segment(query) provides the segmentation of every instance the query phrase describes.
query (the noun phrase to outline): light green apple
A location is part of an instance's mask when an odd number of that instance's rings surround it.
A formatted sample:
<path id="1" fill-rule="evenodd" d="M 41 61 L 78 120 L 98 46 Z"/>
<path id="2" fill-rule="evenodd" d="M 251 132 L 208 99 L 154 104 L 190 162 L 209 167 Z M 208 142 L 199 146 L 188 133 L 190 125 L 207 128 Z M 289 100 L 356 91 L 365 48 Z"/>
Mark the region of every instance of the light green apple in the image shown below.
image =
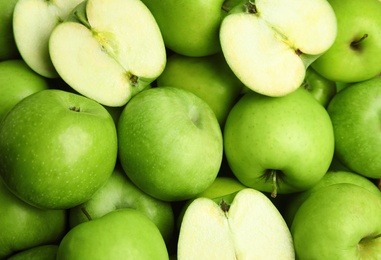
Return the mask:
<path id="1" fill-rule="evenodd" d="M 22 59 L 13 59 L 13 60 L 0 61 L 0 122 L 11 109 L 20 101 L 24 98 L 32 94 L 45 89 L 49 89 L 49 83 L 47 79 L 34 72 Z"/>
<path id="2" fill-rule="evenodd" d="M 132 96 L 146 88 L 161 74 L 165 67 L 166 61 L 166 50 L 160 30 L 153 16 L 147 7 L 139 0 L 86 0 L 76 7 L 64 22 L 60 23 L 52 32 L 49 39 L 49 51 L 52 62 L 60 77 L 69 85 L 78 92 L 104 105 L 114 107 L 125 105 Z"/>
<path id="3" fill-rule="evenodd" d="M 118 166 L 105 184 L 87 201 L 69 210 L 70 227 L 72 228 L 78 224 L 99 218 L 112 211 L 124 208 L 132 208 L 140 211 L 153 221 L 159 229 L 165 241 L 169 243 L 173 236 L 174 220 L 174 215 L 171 204 L 154 198 L 140 190 L 136 185 L 132 183 L 122 169 Z"/>
<path id="4" fill-rule="evenodd" d="M 336 36 L 337 26 L 335 14 L 332 8 L 326 0 L 290 0 L 286 1 L 280 0 L 243 0 L 239 5 L 235 6 L 221 22 L 220 31 L 221 48 L 228 64 L 239 79 L 251 90 L 269 96 L 283 96 L 296 90 L 303 82 L 307 68 L 333 44 Z"/>
<path id="5" fill-rule="evenodd" d="M 288 201 L 283 215 L 285 219 L 289 226 L 291 226 L 294 217 L 296 213 L 299 208 L 308 198 L 311 194 L 325 187 L 338 183 L 349 183 L 357 185 L 366 189 L 372 192 L 381 196 L 380 190 L 377 187 L 372 181 L 365 177 L 356 173 L 349 171 L 341 170 L 337 171 L 329 170 L 319 182 L 311 188 L 305 191 L 297 193 L 291 194 Z"/>
<path id="6" fill-rule="evenodd" d="M 334 135 L 331 121 L 325 108 L 307 91 L 302 87 L 283 97 L 271 97 L 252 92 L 243 96 L 232 109 L 227 119 L 224 130 L 224 150 L 231 169 L 240 182 L 249 187 L 255 188 L 264 192 L 269 192 L 275 197 L 277 193 L 283 194 L 306 190 L 319 182 L 329 168 L 334 152 Z"/>
<path id="7" fill-rule="evenodd" d="M 218 174 L 222 160 L 223 150 L 222 131 L 214 113 L 207 103 L 191 92 L 180 88 L 170 87 L 157 87 L 140 92 L 127 103 L 119 119 L 118 125 L 119 159 L 124 170 L 128 176 L 140 189 L 156 198 L 168 201 L 186 200 L 205 190 L 211 185 Z"/>
<path id="8" fill-rule="evenodd" d="M 0 179 L 0 203 L 1 207 L 0 222 L 0 228 L 1 232 L 0 237 L 0 259 L 5 259 L 18 252 L 29 248 L 51 243 L 58 243 L 67 232 L 67 210 L 45 210 L 39 209 L 28 204 L 16 197 L 4 184 Z"/>
<path id="9" fill-rule="evenodd" d="M 27 249 L 23 251 L 19 252 L 6 259 L 11 260 L 55 260 L 56 258 L 57 253 L 58 249 L 58 245 L 56 244 L 47 245 L 43 245 Z"/>
<path id="10" fill-rule="evenodd" d="M 214 0 L 210 1 L 196 0 L 191 1 L 183 0 L 142 0 L 150 10 L 154 16 L 161 30 L 164 40 L 166 46 L 171 50 L 182 55 L 196 57 L 207 56 L 221 51 L 219 39 L 219 29 L 221 21 L 232 8 L 242 0 Z"/>
<path id="11" fill-rule="evenodd" d="M 191 57 L 178 54 L 173 54 L 168 58 L 166 67 L 162 74 L 157 78 L 157 86 L 169 86 L 182 88 L 190 91 L 208 103 L 216 115 L 221 126 L 223 126 L 230 110 L 239 98 L 243 85 L 237 78 L 226 63 L 222 53 L 212 55 L 203 57 Z"/>
<path id="12" fill-rule="evenodd" d="M 311 66 L 325 78 L 340 82 L 357 82 L 367 80 L 381 73 L 381 43 L 379 39 L 381 38 L 381 6 L 380 1 L 374 0 L 364 0 L 360 1 L 354 0 L 328 0 L 336 15 L 337 19 L 337 36 L 331 48 L 315 61 Z"/>
<path id="13" fill-rule="evenodd" d="M 314 193 L 301 205 L 296 214 L 291 227 L 291 231 L 294 241 L 296 255 L 296 259 L 322 259 L 331 260 L 381 259 L 381 196 L 374 193 L 355 184 L 344 183 L 340 183 L 325 187 Z"/>
<path id="14" fill-rule="evenodd" d="M 14 106 L 4 119 L 0 127 L 0 173 L 5 183 L 11 191 L 23 200 L 37 207 L 51 209 L 64 209 L 73 207 L 86 201 L 105 183 L 114 170 L 117 156 L 117 137 L 116 128 L 112 118 L 105 108 L 98 103 L 83 96 L 55 89 L 49 89 L 40 91 L 25 98 Z"/>
<path id="15" fill-rule="evenodd" d="M 29 66 L 40 75 L 49 78 L 57 78 L 58 75 L 52 63 L 49 53 L 49 37 L 54 28 L 64 20 L 72 10 L 76 6 L 84 0 L 19 0 L 14 8 L 13 19 L 13 26 L 14 38 L 18 49 L 22 57 Z"/>
<path id="16" fill-rule="evenodd" d="M 157 226 L 145 215 L 141 212 L 134 209 L 126 208 L 113 211 L 97 219 L 87 222 L 82 223 L 72 229 L 65 235 L 60 244 L 57 254 L 57 260 L 95 259 L 132 259 L 136 260 L 155 259 L 160 260 L 165 259 L 169 259 L 167 249 L 163 238 Z"/>
<path id="17" fill-rule="evenodd" d="M 177 247 L 177 257 L 179 260 L 186 259 L 278 259 L 291 260 L 295 259 L 295 253 L 291 233 L 280 213 L 267 197 L 262 193 L 254 189 L 246 188 L 235 193 L 212 200 L 208 198 L 203 197 L 195 199 L 189 206 L 186 211 L 181 225 Z"/>
<path id="18" fill-rule="evenodd" d="M 305 78 L 302 84 L 302 88 L 303 87 L 311 93 L 316 100 L 326 108 L 333 97 L 337 92 L 336 83 L 334 81 L 324 78 L 311 67 L 307 67 Z"/>
<path id="19" fill-rule="evenodd" d="M 0 27 L 0 61 L 11 59 L 17 59 L 21 57 L 18 50 L 14 39 L 13 28 L 13 12 L 16 4 L 19 0 L 0 0 L 0 22 L 1 20 Z"/>
<path id="20" fill-rule="evenodd" d="M 335 95 L 328 107 L 328 112 L 331 118 L 335 135 L 335 155 L 342 164 L 351 170 L 370 178 L 381 178 L 381 154 L 378 152 L 381 145 L 380 126 L 380 119 L 379 112 L 381 109 L 381 77 L 377 76 L 369 80 L 350 85 Z"/>

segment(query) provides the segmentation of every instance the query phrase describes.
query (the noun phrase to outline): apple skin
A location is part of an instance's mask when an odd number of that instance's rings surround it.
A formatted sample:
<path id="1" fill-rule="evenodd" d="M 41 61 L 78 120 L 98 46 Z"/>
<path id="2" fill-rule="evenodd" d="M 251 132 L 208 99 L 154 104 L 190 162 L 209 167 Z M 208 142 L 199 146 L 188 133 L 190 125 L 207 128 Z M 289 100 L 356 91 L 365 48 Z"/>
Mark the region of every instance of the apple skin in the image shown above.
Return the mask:
<path id="1" fill-rule="evenodd" d="M 307 190 L 302 192 L 296 193 L 290 195 L 288 200 L 287 205 L 283 214 L 286 221 L 289 226 L 291 226 L 294 217 L 298 209 L 308 198 L 311 194 L 323 188 L 334 184 L 341 183 L 349 183 L 357 185 L 366 189 L 373 193 L 381 195 L 381 194 L 376 185 L 370 180 L 359 174 L 349 171 L 340 170 L 338 171 L 329 170 L 324 176 L 316 185 L 311 188 Z"/>
<path id="2" fill-rule="evenodd" d="M 223 155 L 223 148 L 222 131 L 214 113 L 207 103 L 191 92 L 180 88 L 170 87 L 157 87 L 140 92 L 129 101 L 120 116 L 118 124 L 119 158 L 121 164 L 128 177 L 143 191 L 156 198 L 167 201 L 177 201 L 189 199 L 208 188 L 213 182 L 219 171 Z"/>
<path id="3" fill-rule="evenodd" d="M 247 186 L 266 192 L 271 192 L 274 197 L 278 194 L 286 194 L 305 190 L 316 184 L 326 173 L 332 160 L 334 149 L 334 135 L 331 121 L 325 108 L 318 103 L 312 95 L 302 87 L 290 94 L 282 97 L 270 97 L 251 92 L 244 95 L 232 109 L 227 119 L 224 130 L 224 147 L 227 160 L 234 174 L 240 182 Z"/>
<path id="4" fill-rule="evenodd" d="M 335 41 L 328 51 L 327 51 L 314 62 L 311 65 L 319 74 L 328 79 L 339 82 L 358 82 L 367 80 L 377 75 L 381 72 L 381 43 L 379 40 L 381 37 L 381 5 L 379 1 L 373 0 L 365 0 L 360 2 L 356 0 L 348 0 L 344 1 L 338 0 L 330 0 L 328 1 L 334 10 L 337 20 L 337 35 Z M 359 41 L 357 45 L 353 47 L 353 43 Z M 369 36 L 361 40 L 364 35 Z"/>
<path id="5" fill-rule="evenodd" d="M 57 253 L 58 249 L 58 245 L 54 244 L 50 245 L 44 245 L 31 248 L 17 253 L 6 259 L 11 260 L 55 260 L 56 258 Z"/>
<path id="6" fill-rule="evenodd" d="M 1 207 L 0 222 L 1 235 L 0 236 L 0 259 L 4 259 L 19 251 L 25 250 L 29 248 L 51 243 L 58 243 L 66 233 L 68 227 L 67 214 L 67 210 L 44 210 L 36 208 L 24 202 L 11 193 L 0 179 L 0 203 Z"/>
<path id="7" fill-rule="evenodd" d="M 87 222 L 82 223 L 69 231 L 61 241 L 57 254 L 57 260 L 94 259 L 156 259 L 160 260 L 169 258 L 165 243 L 156 225 L 146 216 L 141 212 L 134 209 L 126 208 L 113 211 L 97 219 Z"/>
<path id="8" fill-rule="evenodd" d="M 82 96 L 60 90 L 49 89 L 40 91 L 23 99 L 9 112 L 2 122 L 0 129 L 0 174 L 8 188 L 21 199 L 39 208 L 52 209 L 65 209 L 73 207 L 86 201 L 105 183 L 114 170 L 117 156 L 117 137 L 116 128 L 112 118 L 105 108 L 98 103 Z"/>
<path id="9" fill-rule="evenodd" d="M 108 180 L 88 201 L 69 210 L 70 227 L 73 228 L 81 223 L 89 221 L 88 216 L 91 220 L 99 218 L 112 211 L 124 208 L 132 208 L 140 211 L 153 221 L 159 229 L 165 241 L 169 243 L 173 235 L 174 221 L 174 216 L 171 204 L 154 198 L 146 194 L 134 185 L 120 167 L 116 167 L 113 173 Z"/>
<path id="10" fill-rule="evenodd" d="M 296 214 L 291 227 L 291 232 L 293 237 L 297 259 L 377 259 L 381 259 L 381 196 L 373 193 L 355 184 L 343 183 L 329 185 L 312 194 L 300 207 Z"/>
<path id="11" fill-rule="evenodd" d="M 192 1 L 180 0 L 163 0 L 159 1 L 153 0 L 142 0 L 143 3 L 146 4 L 154 16 L 161 30 L 166 47 L 179 54 L 187 56 L 196 57 L 207 56 L 221 51 L 219 39 L 219 27 L 222 19 L 232 7 L 241 2 L 241 0 L 216 0 L 210 1 L 196 0 Z"/>
<path id="12" fill-rule="evenodd" d="M 11 109 L 20 101 L 27 96 L 42 90 L 49 88 L 49 83 L 46 78 L 43 77 L 31 70 L 28 66 L 23 60 L 19 59 L 13 59 L 0 62 L 0 122 Z"/>
<path id="13" fill-rule="evenodd" d="M 378 151 L 381 144 L 381 137 L 379 134 L 379 112 L 381 109 L 381 77 L 375 77 L 369 80 L 350 85 L 336 94 L 330 103 L 327 109 L 333 125 L 335 136 L 335 155 L 342 164 L 349 169 L 370 178 L 381 178 L 381 155 Z"/>
<path id="14" fill-rule="evenodd" d="M 13 12 L 16 4 L 19 0 L 2 0 L 0 3 L 0 21 L 1 19 L 0 28 L 0 61 L 11 59 L 16 59 L 20 58 L 20 54 L 17 48 L 14 37 L 13 30 Z"/>
<path id="15" fill-rule="evenodd" d="M 222 53 L 212 55 L 203 57 L 190 57 L 178 54 L 173 54 L 168 58 L 166 67 L 161 75 L 157 78 L 157 85 L 162 87 L 169 86 L 182 88 L 190 91 L 205 101 L 214 111 L 221 126 L 223 126 L 230 110 L 239 98 L 243 85 L 233 73 L 223 57 Z"/>

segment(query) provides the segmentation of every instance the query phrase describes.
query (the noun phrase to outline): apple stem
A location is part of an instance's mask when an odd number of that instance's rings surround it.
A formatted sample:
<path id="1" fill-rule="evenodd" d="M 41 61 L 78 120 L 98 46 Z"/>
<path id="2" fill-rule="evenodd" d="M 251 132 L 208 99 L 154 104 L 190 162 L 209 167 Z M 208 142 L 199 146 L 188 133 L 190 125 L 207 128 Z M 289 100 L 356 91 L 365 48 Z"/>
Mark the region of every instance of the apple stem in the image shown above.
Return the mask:
<path id="1" fill-rule="evenodd" d="M 277 176 L 277 171 L 275 170 L 271 170 L 270 176 L 272 180 L 272 183 L 273 189 L 271 193 L 271 197 L 274 198 L 276 198 L 278 189 Z"/>
<path id="2" fill-rule="evenodd" d="M 351 45 L 351 47 L 355 48 L 364 40 L 368 37 L 368 34 L 364 34 L 360 39 L 352 41 L 350 45 Z"/>
<path id="3" fill-rule="evenodd" d="M 89 29 L 91 30 L 91 26 L 89 22 L 80 15 L 79 16 L 77 11 L 74 12 L 76 18 L 80 21 L 79 22 Z"/>
<path id="4" fill-rule="evenodd" d="M 89 213 L 88 212 L 85 207 L 81 207 L 81 211 L 82 211 L 89 221 L 93 220 L 92 219 Z"/>

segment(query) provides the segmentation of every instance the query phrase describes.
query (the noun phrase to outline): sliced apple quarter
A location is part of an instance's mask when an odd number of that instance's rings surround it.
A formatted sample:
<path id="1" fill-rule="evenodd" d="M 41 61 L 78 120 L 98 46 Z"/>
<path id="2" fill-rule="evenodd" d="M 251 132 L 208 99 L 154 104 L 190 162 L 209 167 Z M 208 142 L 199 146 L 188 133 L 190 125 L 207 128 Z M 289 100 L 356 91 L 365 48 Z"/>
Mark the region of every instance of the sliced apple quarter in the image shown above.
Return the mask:
<path id="1" fill-rule="evenodd" d="M 248 88 L 261 94 L 272 96 L 281 96 L 289 94 L 300 86 L 304 79 L 307 67 L 322 54 L 330 48 L 336 38 L 337 28 L 336 17 L 332 8 L 326 0 L 291 0 L 287 1 L 277 0 L 247 0 L 232 9 L 222 21 L 220 29 L 220 40 L 223 53 L 231 69 Z"/>
<path id="2" fill-rule="evenodd" d="M 125 105 L 133 96 L 149 86 L 164 70 L 166 62 L 166 51 L 160 30 L 154 18 L 148 8 L 140 0 L 88 0 L 79 5 L 71 14 L 66 21 L 55 28 L 50 37 L 49 46 L 51 58 L 58 73 L 65 82 L 78 92 L 106 106 L 116 107 Z"/>
<path id="3" fill-rule="evenodd" d="M 254 189 L 246 188 L 238 192 L 215 200 L 203 197 L 195 199 L 186 209 L 181 225 L 178 243 L 178 259 L 251 259 L 295 259 L 295 254 L 291 234 L 281 214 L 269 199 L 262 193 Z"/>

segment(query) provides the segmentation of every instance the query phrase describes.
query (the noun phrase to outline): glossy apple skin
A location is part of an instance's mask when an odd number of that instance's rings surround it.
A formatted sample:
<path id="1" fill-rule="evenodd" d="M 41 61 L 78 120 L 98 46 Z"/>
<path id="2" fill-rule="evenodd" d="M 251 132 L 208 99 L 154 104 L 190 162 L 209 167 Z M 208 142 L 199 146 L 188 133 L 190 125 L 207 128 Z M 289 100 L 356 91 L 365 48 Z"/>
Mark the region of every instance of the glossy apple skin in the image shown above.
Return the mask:
<path id="1" fill-rule="evenodd" d="M 67 220 L 67 210 L 45 210 L 39 209 L 28 204 L 21 200 L 11 193 L 0 179 L 0 203 L 1 207 L 0 222 L 0 227 L 1 231 L 0 238 L 0 259 L 6 258 L 19 251 L 38 246 L 50 243 L 58 243 L 66 233 L 68 225 Z"/>
<path id="2" fill-rule="evenodd" d="M 88 201 L 69 210 L 70 227 L 73 228 L 81 223 L 89 221 L 89 216 L 91 220 L 99 218 L 112 211 L 124 208 L 132 208 L 141 211 L 157 225 L 166 242 L 168 242 L 172 239 L 174 224 L 174 214 L 170 203 L 156 199 L 145 193 L 129 180 L 124 171 L 118 166 L 105 184 Z"/>
<path id="3" fill-rule="evenodd" d="M 305 190 L 316 184 L 324 175 L 328 169 L 332 159 L 334 150 L 334 138 L 332 124 L 325 108 L 315 100 L 313 96 L 304 89 L 300 88 L 285 97 L 270 97 L 251 92 L 242 97 L 232 109 L 227 119 L 224 130 L 224 147 L 228 163 L 236 177 L 245 185 L 266 192 L 274 192 L 274 184 L 273 173 L 275 173 L 278 194 L 285 194 Z"/>
<path id="4" fill-rule="evenodd" d="M 55 260 L 56 258 L 57 253 L 58 249 L 58 245 L 56 244 L 54 244 L 49 245 L 43 245 L 24 250 L 15 254 L 8 258 L 8 260 Z"/>
<path id="5" fill-rule="evenodd" d="M 0 122 L 11 109 L 15 105 L 25 97 L 42 90 L 49 88 L 49 83 L 46 78 L 43 77 L 31 70 L 23 60 L 19 59 L 13 59 L 0 62 Z"/>
<path id="6" fill-rule="evenodd" d="M 317 59 L 311 66 L 324 77 L 331 80 L 339 82 L 357 82 L 367 80 L 377 75 L 381 72 L 381 43 L 379 39 L 381 38 L 381 5 L 379 1 L 373 0 L 365 0 L 360 2 L 355 0 L 348 0 L 344 1 L 338 0 L 328 0 L 335 12 L 337 20 L 337 35 L 335 41 L 329 50 Z M 360 39 L 365 35 L 369 35 L 365 39 L 361 41 L 355 46 L 350 45 Z"/>
<path id="7" fill-rule="evenodd" d="M 98 103 L 82 96 L 60 90 L 47 89 L 26 97 L 11 110 L 3 121 L 0 128 L 0 173 L 5 183 L 13 193 L 23 200 L 37 207 L 48 209 L 67 209 L 82 203 L 90 198 L 107 180 L 112 173 L 115 166 L 117 154 L 117 137 L 115 124 L 107 110 Z"/>
<path id="8" fill-rule="evenodd" d="M 69 231 L 61 241 L 57 254 L 57 260 L 94 259 L 168 259 L 168 252 L 164 241 L 156 225 L 146 216 L 138 210 L 125 208 L 113 211 L 97 219 L 80 224 Z"/>
<path id="9" fill-rule="evenodd" d="M 297 259 L 380 259 L 381 255 L 381 241 L 380 237 L 381 231 L 381 196 L 367 190 L 355 184 L 343 183 L 329 185 L 312 194 L 300 207 L 295 216 L 291 229 L 294 242 Z"/>
<path id="10" fill-rule="evenodd" d="M 335 136 L 335 153 L 337 158 L 343 165 L 351 170 L 370 178 L 381 178 L 381 154 L 378 152 L 381 145 L 381 137 L 379 133 L 381 104 L 381 77 L 374 77 L 372 79 L 351 85 L 340 91 L 331 101 L 327 109 L 333 124 Z"/>
<path id="11" fill-rule="evenodd" d="M 135 96 L 125 107 L 119 119 L 118 125 L 119 159 L 124 170 L 133 183 L 145 192 L 156 198 L 167 201 L 178 201 L 188 199 L 203 191 L 212 184 L 218 173 L 222 160 L 223 149 L 222 132 L 214 112 L 204 101 L 189 91 L 180 88 L 168 87 L 158 87 L 143 91 Z"/>

